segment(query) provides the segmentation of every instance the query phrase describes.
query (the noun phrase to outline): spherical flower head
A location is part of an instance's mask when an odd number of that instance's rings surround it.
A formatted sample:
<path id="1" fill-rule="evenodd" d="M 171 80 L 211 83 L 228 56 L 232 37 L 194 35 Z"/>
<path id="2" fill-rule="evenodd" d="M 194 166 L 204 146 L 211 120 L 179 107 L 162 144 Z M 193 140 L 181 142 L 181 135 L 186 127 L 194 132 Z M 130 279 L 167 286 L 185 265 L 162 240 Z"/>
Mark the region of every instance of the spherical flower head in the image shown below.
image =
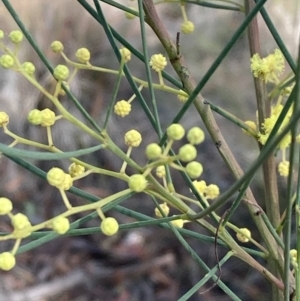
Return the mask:
<path id="1" fill-rule="evenodd" d="M 218 186 L 214 184 L 211 184 L 207 186 L 205 190 L 205 194 L 207 199 L 214 199 L 219 196 L 220 193 L 219 188 Z"/>
<path id="2" fill-rule="evenodd" d="M 291 261 L 293 262 L 297 262 L 297 250 L 295 249 L 291 249 L 290 252 Z"/>
<path id="3" fill-rule="evenodd" d="M 13 67 L 15 62 L 14 63 L 14 59 L 11 55 L 5 54 L 0 57 L 0 66 L 6 69 L 9 69 Z"/>
<path id="4" fill-rule="evenodd" d="M 193 181 L 193 184 L 195 188 L 199 194 L 204 194 L 206 190 L 207 186 L 205 181 L 203 180 L 199 181 Z"/>
<path id="5" fill-rule="evenodd" d="M 239 232 L 237 232 L 236 236 L 239 241 L 244 243 L 249 242 L 249 238 L 251 238 L 251 234 L 250 230 L 249 230 L 246 228 L 241 228 L 240 227 Z"/>
<path id="6" fill-rule="evenodd" d="M 161 210 L 164 214 L 166 216 L 170 215 L 169 214 L 170 209 L 167 203 L 162 203 L 164 204 L 160 204 L 159 206 Z M 160 218 L 163 217 L 164 217 L 161 213 L 159 209 L 157 208 L 155 208 L 155 216 Z"/>
<path id="7" fill-rule="evenodd" d="M 52 126 L 55 122 L 55 113 L 51 110 L 47 108 L 41 111 L 41 126 L 45 127 L 50 126 Z"/>
<path id="8" fill-rule="evenodd" d="M 105 218 L 101 223 L 100 228 L 103 234 L 108 235 L 106 236 L 111 236 L 117 233 L 119 229 L 119 224 L 116 219 L 112 217 L 107 217 L 109 218 Z"/>
<path id="9" fill-rule="evenodd" d="M 120 49 L 119 49 L 122 59 L 125 63 L 126 63 L 131 60 L 131 54 L 130 50 L 124 47 Z"/>
<path id="10" fill-rule="evenodd" d="M 82 175 L 85 171 L 85 167 L 81 165 L 74 162 L 74 163 L 71 164 L 68 169 L 70 176 L 74 178 L 75 177 Z"/>
<path id="11" fill-rule="evenodd" d="M 283 72 L 284 68 L 284 57 L 280 50 L 276 49 L 273 54 L 269 54 L 268 56 L 264 58 L 260 58 L 259 54 L 254 54 L 250 61 L 251 61 L 251 69 L 253 73 L 254 77 L 260 78 L 266 82 L 271 82 L 276 83 L 277 80 L 279 75 Z"/>
<path id="12" fill-rule="evenodd" d="M 182 139 L 185 134 L 185 130 L 182 125 L 178 124 L 171 124 L 167 129 L 166 131 L 169 138 L 173 140 L 178 140 Z"/>
<path id="13" fill-rule="evenodd" d="M 4 33 L 1 29 L 0 32 L 0 40 L 4 38 Z"/>
<path id="14" fill-rule="evenodd" d="M 167 61 L 165 57 L 161 54 L 154 54 L 156 55 L 152 55 L 150 60 L 149 64 L 152 69 L 157 72 L 161 72 L 165 67 L 167 65 Z"/>
<path id="15" fill-rule="evenodd" d="M 185 144 L 187 145 L 182 146 L 179 150 L 178 154 L 179 158 L 182 162 L 187 162 L 191 161 L 195 159 L 197 155 L 197 151 L 195 147 L 194 146 L 190 144 Z"/>
<path id="16" fill-rule="evenodd" d="M 59 65 L 54 68 L 54 73 L 53 73 L 55 78 L 58 80 L 63 81 L 67 79 L 69 75 L 69 70 L 67 66 L 63 65 Z"/>
<path id="17" fill-rule="evenodd" d="M 289 173 L 289 161 L 283 161 L 279 163 L 278 167 L 278 171 L 280 175 L 280 176 L 287 177 Z"/>
<path id="18" fill-rule="evenodd" d="M 124 137 L 126 145 L 128 145 L 132 147 L 138 147 L 140 144 L 142 140 L 142 136 L 141 135 L 138 131 L 134 130 L 127 131 Z"/>
<path id="19" fill-rule="evenodd" d="M 23 70 L 29 75 L 31 76 L 33 75 L 35 71 L 35 67 L 33 63 L 29 62 L 24 62 L 22 65 Z"/>
<path id="20" fill-rule="evenodd" d="M 184 222 L 184 220 L 182 219 L 178 219 L 176 220 L 172 220 L 171 222 L 175 227 L 179 228 L 183 228 Z"/>
<path id="21" fill-rule="evenodd" d="M 156 143 L 150 143 L 146 148 L 145 153 L 148 159 L 152 160 L 156 159 L 160 157 L 162 153 L 162 148 Z"/>
<path id="22" fill-rule="evenodd" d="M 11 31 L 9 35 L 10 40 L 15 44 L 17 44 L 21 42 L 22 42 L 23 38 L 24 37 L 22 32 L 19 30 L 13 30 L 15 31 Z"/>
<path id="23" fill-rule="evenodd" d="M 55 187 L 57 188 L 61 188 L 64 182 L 65 176 L 66 176 L 65 172 L 61 169 L 56 167 L 54 167 L 48 171 L 47 176 L 47 180 L 50 185 Z"/>
<path id="24" fill-rule="evenodd" d="M 27 216 L 21 213 L 18 213 L 12 217 L 11 220 L 13 226 L 15 230 L 22 230 L 28 227 L 31 227 L 30 221 L 29 221 Z"/>
<path id="25" fill-rule="evenodd" d="M 177 95 L 177 99 L 178 98 L 180 102 L 185 103 L 186 102 L 188 98 L 188 94 L 183 91 L 184 90 L 180 90 L 178 91 L 186 94 L 186 96 L 184 96 L 180 94 Z"/>
<path id="26" fill-rule="evenodd" d="M 0 197 L 0 215 L 5 215 L 12 211 L 13 207 L 12 203 L 9 199 L 4 197 Z"/>
<path id="27" fill-rule="evenodd" d="M 186 34 L 190 34 L 190 33 L 194 32 L 194 30 L 195 26 L 194 26 L 193 22 L 186 20 L 188 21 L 184 21 L 181 25 L 181 31 Z"/>
<path id="28" fill-rule="evenodd" d="M 90 51 L 86 48 L 81 48 L 77 50 L 75 55 L 79 62 L 81 63 L 85 63 L 89 62 L 91 55 L 90 56 Z"/>
<path id="29" fill-rule="evenodd" d="M 245 124 L 255 131 L 256 133 L 256 123 L 252 121 L 248 120 L 249 121 L 245 121 Z M 242 128 L 243 133 L 248 134 L 246 135 L 251 135 L 247 130 L 243 129 Z"/>
<path id="30" fill-rule="evenodd" d="M 54 41 L 53 43 L 52 41 L 50 48 L 51 46 L 51 50 L 55 53 L 61 53 L 64 49 L 64 48 L 63 44 L 59 41 Z"/>
<path id="31" fill-rule="evenodd" d="M 190 178 L 193 179 L 197 178 L 201 175 L 203 171 L 203 167 L 201 163 L 194 161 L 192 161 L 187 164 L 185 169 Z"/>
<path id="32" fill-rule="evenodd" d="M 129 101 L 123 100 L 121 100 L 117 102 L 114 107 L 114 111 L 116 115 L 123 117 L 127 116 L 130 113 L 131 109 L 131 104 L 127 102 Z"/>
<path id="33" fill-rule="evenodd" d="M 57 216 L 59 217 L 54 218 L 52 222 L 52 227 L 55 232 L 61 235 L 65 234 L 70 228 L 70 224 L 68 218 L 61 216 Z"/>
<path id="34" fill-rule="evenodd" d="M 42 114 L 40 110 L 36 109 L 32 110 L 28 113 L 27 119 L 31 124 L 36 125 L 40 125 L 42 121 Z"/>
<path id="35" fill-rule="evenodd" d="M 131 190 L 135 192 L 141 192 L 145 190 L 147 186 L 147 181 L 145 177 L 143 175 L 139 174 L 135 174 L 135 175 L 130 176 L 128 181 L 128 185 Z"/>
<path id="36" fill-rule="evenodd" d="M 8 114 L 4 112 L 0 112 L 0 127 L 6 126 L 9 122 L 9 118 Z"/>
<path id="37" fill-rule="evenodd" d="M 202 129 L 198 127 L 194 127 L 190 129 L 187 134 L 187 140 L 188 140 L 190 144 L 196 145 L 202 143 L 204 141 L 205 137 L 205 135 Z"/>
<path id="38" fill-rule="evenodd" d="M 162 166 L 158 166 L 156 169 L 156 173 L 157 177 L 162 178 L 166 176 L 166 170 L 164 165 L 160 165 Z"/>
<path id="39" fill-rule="evenodd" d="M 0 254 L 0 269 L 5 270 L 3 271 L 8 271 L 12 269 L 15 266 L 16 262 L 15 257 L 12 253 L 8 252 L 4 252 Z"/>
<path id="40" fill-rule="evenodd" d="M 11 219 L 12 224 L 14 228 L 13 235 L 13 237 L 17 239 L 21 239 L 27 237 L 31 234 L 31 224 L 27 217 L 23 214 L 21 213 L 17 213 L 19 214 L 14 215 Z"/>
<path id="41" fill-rule="evenodd" d="M 130 20 L 134 19 L 136 17 L 133 13 L 132 15 L 131 13 L 126 11 L 125 13 L 125 17 Z M 133 7 L 128 7 L 129 9 L 134 10 L 136 9 Z"/>

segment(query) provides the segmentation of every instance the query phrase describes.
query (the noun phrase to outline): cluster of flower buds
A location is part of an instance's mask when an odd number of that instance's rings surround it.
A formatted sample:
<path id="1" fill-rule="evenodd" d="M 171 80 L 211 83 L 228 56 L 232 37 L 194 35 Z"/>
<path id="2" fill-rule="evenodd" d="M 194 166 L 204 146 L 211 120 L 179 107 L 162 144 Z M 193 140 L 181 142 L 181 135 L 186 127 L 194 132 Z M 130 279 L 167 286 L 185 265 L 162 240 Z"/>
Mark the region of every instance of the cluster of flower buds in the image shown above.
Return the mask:
<path id="1" fill-rule="evenodd" d="M 31 124 L 36 125 L 40 125 L 44 127 L 48 127 L 54 125 L 56 118 L 55 113 L 51 110 L 47 108 L 43 110 L 34 109 L 32 110 L 28 113 L 27 119 Z"/>
<path id="2" fill-rule="evenodd" d="M 48 171 L 47 176 L 47 180 L 50 185 L 55 187 L 59 189 L 65 190 L 69 190 L 73 184 L 73 179 L 70 174 L 65 173 L 62 169 L 55 167 L 54 167 Z"/>
<path id="3" fill-rule="evenodd" d="M 13 227 L 12 238 L 17 239 L 22 239 L 29 236 L 32 232 L 32 226 L 27 216 L 21 213 L 14 214 L 12 213 L 13 205 L 10 199 L 4 197 L 0 197 L 0 215 L 7 215 L 10 219 Z M 12 269 L 15 265 L 16 262 L 14 253 L 17 251 L 10 252 L 4 252 L 0 254 L 0 269 L 7 271 Z"/>

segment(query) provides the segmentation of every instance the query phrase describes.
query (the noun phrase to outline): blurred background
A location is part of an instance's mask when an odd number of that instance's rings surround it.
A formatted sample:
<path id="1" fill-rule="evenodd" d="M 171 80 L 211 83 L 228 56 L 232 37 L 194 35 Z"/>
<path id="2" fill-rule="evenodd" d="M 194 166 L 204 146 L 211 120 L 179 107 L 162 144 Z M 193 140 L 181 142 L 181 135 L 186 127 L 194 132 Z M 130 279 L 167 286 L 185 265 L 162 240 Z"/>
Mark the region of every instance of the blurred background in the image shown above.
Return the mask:
<path id="1" fill-rule="evenodd" d="M 18 255 L 16 268 L 8 273 L 1 272 L 0 301 L 68 301 L 102 300 L 125 301 L 145 300 L 166 301 L 177 300 L 206 274 L 194 262 L 171 232 L 157 227 L 119 232 L 117 236 L 107 238 L 100 234 L 87 236 L 60 238 L 34 250 Z M 20 1 L 10 1 L 21 19 L 53 66 L 64 62 L 60 56 L 51 52 L 50 45 L 52 41 L 59 40 L 64 44 L 67 57 L 74 59 L 77 48 L 86 47 L 91 51 L 93 65 L 114 69 L 119 67 L 102 28 L 83 8 L 77 1 L 30 0 Z M 244 19 L 243 13 L 213 9 L 187 4 L 187 15 L 195 25 L 195 32 L 190 35 L 181 35 L 181 51 L 188 63 L 192 76 L 199 81 Z M 255 94 L 251 73 L 247 37 L 244 33 L 201 93 L 208 100 L 245 120 L 255 120 Z M 28 215 L 32 223 L 38 223 L 64 210 L 60 195 L 46 183 L 3 156 L 0 160 L 0 194 L 13 200 L 15 209 Z M 53 108 L 49 100 L 36 90 L 17 73 L 1 69 L 0 74 L 0 110 L 8 113 L 10 117 L 9 129 L 18 135 L 45 143 L 45 134 L 42 129 L 29 125 L 26 119 L 28 111 L 34 108 Z M 92 117 L 101 124 L 115 83 L 116 76 L 96 72 L 80 71 L 71 85 L 71 90 Z M 268 300 L 270 289 L 268 283 L 255 271 L 239 260 L 232 259 L 223 266 L 221 280 L 235 292 L 241 300 Z M 296 0 L 268 1 L 266 8 L 291 54 L 295 59 L 300 27 L 299 23 L 300 3 Z M 123 134 L 134 127 L 142 133 L 143 141 L 139 151 L 133 151 L 133 157 L 141 164 L 146 163 L 142 150 L 149 142 L 157 142 L 157 137 L 138 102 L 134 100 L 131 115 L 124 119 L 113 115 L 109 125 L 109 133 L 114 141 L 125 150 Z M 206 140 L 199 148 L 198 160 L 204 164 L 204 172 L 201 178 L 207 182 L 217 184 L 223 193 L 234 181 L 228 168 L 222 161 L 208 134 Z M 216 114 L 217 121 L 234 154 L 243 168 L 247 169 L 257 156 L 258 148 L 253 139 L 241 133 L 240 128 Z M 120 34 L 141 51 L 142 49 L 138 19 L 128 20 L 122 11 L 102 3 L 107 20 Z M 53 127 L 54 144 L 65 151 L 92 146 L 94 141 L 67 122 L 61 121 Z M 79 181 L 76 186 L 101 198 L 127 187 L 124 183 L 96 175 L 92 175 Z M 27 41 L 23 41 L 19 57 L 21 61 L 32 61 L 36 67 L 36 78 L 48 90 L 54 89 L 54 81 Z M 168 126 L 182 105 L 175 96 L 164 92 L 156 92 L 163 130 Z M 165 3 L 157 6 L 164 23 L 174 40 L 182 22 L 179 3 Z M 108 152 L 100 151 L 83 159 L 90 163 L 110 170 L 119 170 L 122 162 Z M 213 244 L 186 239 L 208 266 L 213 267 L 216 263 Z M 145 196 L 139 195 L 125 202 L 124 206 L 153 217 L 154 203 Z M 259 16 L 262 49 L 265 56 L 275 50 L 276 44 Z M 1 2 L 0 7 L 0 29 L 7 34 L 18 27 Z M 216 286 L 203 295 L 196 294 L 189 300 L 231 300 Z M 204 125 L 192 107 L 181 121 L 186 129 Z M 149 54 L 165 53 L 154 34 L 147 27 Z M 238 227 L 251 226 L 250 217 L 242 206 L 233 221 Z M 133 75 L 145 79 L 145 66 L 135 58 L 128 65 Z M 255 196 L 263 205 L 263 189 L 259 172 L 252 185 Z M 32 159 L 31 161 L 46 172 L 54 165 L 67 168 L 68 162 L 42 162 Z M 133 92 L 124 79 L 119 92 L 119 99 L 129 99 Z M 83 118 L 68 97 L 63 97 L 62 102 L 73 115 Z M 174 174 L 174 185 L 179 193 L 189 193 L 181 184 L 182 178 Z M 122 223 L 134 222 L 132 218 L 113 212 L 108 212 Z M 0 231 L 11 231 L 11 227 L 6 219 L 0 220 Z M 81 199 L 69 194 L 71 204 L 78 205 L 86 203 Z M 202 228 L 188 224 L 186 228 L 208 235 Z M 0 142 L 9 144 L 12 140 L 0 132 Z M 0 251 L 9 250 L 10 243 L 0 242 Z M 137 7 L 136 1 L 122 0 L 123 5 Z M 99 220 L 94 220 L 85 226 L 99 226 Z M 149 94 L 146 89 L 141 93 L 149 102 Z M 219 248 L 220 257 L 226 253 L 225 249 Z M 176 77 L 171 67 L 167 66 L 167 71 Z M 209 288 L 213 282 L 208 282 L 202 290 Z M 253 229 L 255 239 L 260 239 Z"/>

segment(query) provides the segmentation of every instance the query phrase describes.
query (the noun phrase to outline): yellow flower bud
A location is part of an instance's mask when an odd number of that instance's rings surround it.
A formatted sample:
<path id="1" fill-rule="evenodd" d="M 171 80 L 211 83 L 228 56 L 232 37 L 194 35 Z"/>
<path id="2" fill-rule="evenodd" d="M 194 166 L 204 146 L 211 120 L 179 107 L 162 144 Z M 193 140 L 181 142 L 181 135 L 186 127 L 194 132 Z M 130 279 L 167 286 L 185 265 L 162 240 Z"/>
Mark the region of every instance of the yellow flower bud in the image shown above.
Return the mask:
<path id="1" fill-rule="evenodd" d="M 185 95 L 187 96 L 184 96 L 180 94 L 178 94 L 177 97 L 178 98 L 180 102 L 185 103 L 186 102 L 188 98 L 188 94 Z M 185 93 L 183 90 L 179 90 L 179 92 L 184 92 Z"/>
<path id="2" fill-rule="evenodd" d="M 185 169 L 190 178 L 193 179 L 200 177 L 203 171 L 203 167 L 201 163 L 194 161 L 192 161 L 187 164 Z"/>
<path id="3" fill-rule="evenodd" d="M 140 144 L 142 140 L 142 136 L 141 135 L 138 131 L 134 130 L 131 130 L 127 132 L 124 137 L 125 141 L 126 144 L 133 147 L 138 147 Z"/>
<path id="4" fill-rule="evenodd" d="M 22 230 L 27 227 L 31 227 L 30 221 L 29 221 L 27 216 L 21 213 L 18 213 L 12 217 L 11 220 L 12 224 L 16 230 Z"/>
<path id="5" fill-rule="evenodd" d="M 32 110 L 28 113 L 27 119 L 31 124 L 36 125 L 37 125 L 41 124 L 42 120 L 42 114 L 40 110 L 36 109 Z"/>
<path id="6" fill-rule="evenodd" d="M 249 230 L 246 228 L 240 228 L 236 235 L 237 239 L 241 242 L 245 242 L 243 243 L 249 242 L 249 238 L 251 238 L 251 234 L 250 230 Z"/>
<path id="7" fill-rule="evenodd" d="M 159 158 L 161 156 L 162 152 L 162 148 L 156 143 L 153 143 L 149 144 L 146 148 L 145 152 L 148 159 L 154 159 L 152 160 Z"/>
<path id="8" fill-rule="evenodd" d="M 16 263 L 15 256 L 9 252 L 4 252 L 0 254 L 0 269 L 5 270 L 3 271 L 8 271 L 12 269 L 15 265 Z"/>
<path id="9" fill-rule="evenodd" d="M 182 139 L 185 133 L 185 131 L 182 125 L 178 124 L 171 124 L 167 129 L 167 136 L 171 139 L 175 140 L 179 140 Z"/>
<path id="10" fill-rule="evenodd" d="M 41 111 L 41 126 L 45 127 L 50 126 L 52 126 L 55 122 L 55 113 L 51 110 L 47 108 Z"/>
<path id="11" fill-rule="evenodd" d="M 291 249 L 290 252 L 291 261 L 296 262 L 297 262 L 297 250 L 295 249 Z"/>
<path id="12" fill-rule="evenodd" d="M 121 56 L 124 62 L 126 63 L 131 60 L 131 54 L 130 50 L 124 47 L 124 48 L 119 49 Z"/>
<path id="13" fill-rule="evenodd" d="M 52 41 L 50 48 L 51 46 L 52 51 L 55 53 L 61 53 L 64 49 L 64 48 L 63 44 L 59 41 L 54 41 L 53 43 Z"/>
<path id="14" fill-rule="evenodd" d="M 69 167 L 68 172 L 69 170 L 69 173 L 73 178 L 81 175 L 85 172 L 85 167 L 76 163 L 72 163 Z"/>
<path id="15" fill-rule="evenodd" d="M 12 68 L 14 65 L 14 58 L 12 56 L 5 54 L 0 57 L 0 66 L 1 66 L 6 69 Z"/>
<path id="16" fill-rule="evenodd" d="M 115 104 L 114 109 L 115 114 L 119 116 L 124 117 L 130 113 L 131 109 L 131 104 L 129 103 L 125 100 L 120 100 Z"/>
<path id="17" fill-rule="evenodd" d="M 190 144 L 197 145 L 203 142 L 205 138 L 205 135 L 202 129 L 198 127 L 194 127 L 190 129 L 187 134 L 187 138 L 190 143 Z"/>
<path id="18" fill-rule="evenodd" d="M 64 182 L 65 176 L 66 176 L 65 172 L 62 169 L 54 167 L 48 171 L 47 176 L 47 180 L 50 185 L 59 188 L 61 188 Z"/>
<path id="19" fill-rule="evenodd" d="M 9 122 L 9 115 L 8 117 L 7 113 L 3 112 L 0 112 L 0 127 L 1 127 L 8 124 Z"/>
<path id="20" fill-rule="evenodd" d="M 219 196 L 220 190 L 219 192 L 219 188 L 218 186 L 214 184 L 211 184 L 207 186 L 205 190 L 206 198 L 209 199 L 214 199 Z"/>
<path id="21" fill-rule="evenodd" d="M 117 233 L 119 229 L 119 225 L 116 219 L 112 217 L 107 217 L 109 218 L 105 218 L 101 223 L 100 228 L 103 234 L 108 235 L 106 236 L 111 236 Z"/>
<path id="22" fill-rule="evenodd" d="M 22 65 L 23 70 L 27 73 L 27 74 L 32 76 L 33 75 L 35 71 L 35 67 L 33 63 L 29 62 L 24 62 Z"/>
<path id="23" fill-rule="evenodd" d="M 77 50 L 75 56 L 76 54 L 76 57 L 80 63 L 85 63 L 89 62 L 90 58 L 90 51 L 86 48 L 81 48 Z"/>
<path id="24" fill-rule="evenodd" d="M 278 167 L 278 171 L 281 176 L 286 177 L 288 176 L 289 172 L 289 161 L 283 161 L 279 163 Z"/>
<path id="25" fill-rule="evenodd" d="M 69 75 L 69 70 L 67 66 L 63 65 L 59 65 L 54 68 L 54 73 L 53 73 L 55 78 L 58 80 L 59 80 L 63 81 L 67 79 Z"/>
<path id="26" fill-rule="evenodd" d="M 169 214 L 170 209 L 167 203 L 162 203 L 164 204 L 160 204 L 159 206 L 161 210 L 162 210 L 165 215 L 166 216 L 170 215 Z M 162 217 L 163 217 L 159 209 L 157 208 L 155 208 L 155 214 L 156 216 L 161 218 Z"/>
<path id="27" fill-rule="evenodd" d="M 135 174 L 135 175 L 130 176 L 128 181 L 128 185 L 131 190 L 137 192 L 141 192 L 146 189 L 147 185 L 147 181 L 145 177 L 143 175 L 139 174 Z"/>
<path id="28" fill-rule="evenodd" d="M 195 188 L 199 194 L 204 194 L 206 190 L 207 186 L 205 181 L 203 180 L 199 181 L 193 181 L 193 184 Z"/>
<path id="29" fill-rule="evenodd" d="M 26 215 L 22 214 L 23 213 L 18 213 L 11 218 L 11 222 L 14 228 L 13 235 L 13 237 L 19 239 L 24 238 L 30 235 L 32 231 L 31 230 L 31 224 Z"/>
<path id="30" fill-rule="evenodd" d="M 13 30 L 15 31 L 11 31 L 9 35 L 10 40 L 15 44 L 17 44 L 21 42 L 22 42 L 23 38 L 24 37 L 22 32 L 19 30 Z"/>
<path id="31" fill-rule="evenodd" d="M 1 29 L 0 32 L 0 40 L 4 38 L 4 33 Z"/>
<path id="32" fill-rule="evenodd" d="M 165 166 L 163 165 L 159 166 L 156 168 L 156 173 L 157 177 L 161 178 L 165 177 L 166 173 Z"/>
<path id="33" fill-rule="evenodd" d="M 175 227 L 179 228 L 183 228 L 184 222 L 184 220 L 182 219 L 178 219 L 176 220 L 172 220 L 171 222 Z"/>
<path id="34" fill-rule="evenodd" d="M 55 232 L 61 235 L 65 234 L 70 228 L 70 224 L 68 218 L 61 216 L 57 216 L 59 217 L 54 218 L 52 222 L 52 227 Z"/>
<path id="35" fill-rule="evenodd" d="M 179 159 L 184 162 L 188 162 L 193 160 L 195 159 L 197 155 L 197 151 L 195 147 L 194 146 L 190 144 L 183 145 L 185 146 L 180 147 L 178 154 L 179 155 Z"/>
<path id="36" fill-rule="evenodd" d="M 0 215 L 5 215 L 12 211 L 13 207 L 12 203 L 9 199 L 4 197 L 0 197 Z"/>
<path id="37" fill-rule="evenodd" d="M 152 55 L 149 64 L 150 66 L 154 71 L 159 72 L 163 70 L 167 64 L 167 61 L 165 57 L 161 54 L 154 54 L 156 55 Z"/>
<path id="38" fill-rule="evenodd" d="M 189 34 L 193 32 L 195 27 L 193 23 L 194 22 L 188 21 L 184 21 L 181 25 L 181 31 L 186 34 Z"/>

